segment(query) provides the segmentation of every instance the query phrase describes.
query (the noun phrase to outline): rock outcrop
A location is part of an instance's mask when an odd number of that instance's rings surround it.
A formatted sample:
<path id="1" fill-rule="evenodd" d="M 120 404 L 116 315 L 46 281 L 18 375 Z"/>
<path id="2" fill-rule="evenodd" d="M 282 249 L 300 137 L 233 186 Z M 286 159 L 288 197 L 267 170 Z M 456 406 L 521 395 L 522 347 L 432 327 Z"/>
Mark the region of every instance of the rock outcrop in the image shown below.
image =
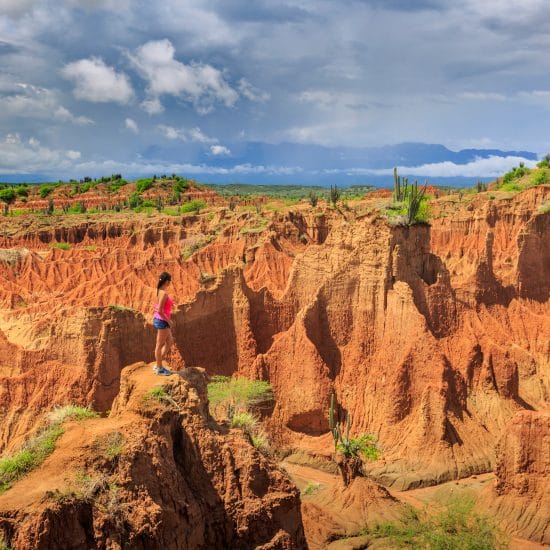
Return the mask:
<path id="1" fill-rule="evenodd" d="M 301 549 L 306 547 L 301 518 L 299 494 L 292 482 L 248 442 L 242 433 L 218 426 L 209 415 L 204 371 L 192 368 L 162 380 L 155 376 L 149 365 L 138 363 L 123 370 L 120 390 L 108 417 L 70 423 L 52 455 L 40 467 L 0 496 L 0 532 L 5 543 L 15 550 L 87 548 L 200 549 Z M 156 394 L 150 393 L 154 387 L 163 388 Z"/>
<path id="2" fill-rule="evenodd" d="M 550 544 L 550 473 L 550 410 L 536 412 L 523 411 L 515 415 L 506 428 L 497 446 L 496 483 L 484 493 L 484 503 L 508 532 L 546 545 Z"/>

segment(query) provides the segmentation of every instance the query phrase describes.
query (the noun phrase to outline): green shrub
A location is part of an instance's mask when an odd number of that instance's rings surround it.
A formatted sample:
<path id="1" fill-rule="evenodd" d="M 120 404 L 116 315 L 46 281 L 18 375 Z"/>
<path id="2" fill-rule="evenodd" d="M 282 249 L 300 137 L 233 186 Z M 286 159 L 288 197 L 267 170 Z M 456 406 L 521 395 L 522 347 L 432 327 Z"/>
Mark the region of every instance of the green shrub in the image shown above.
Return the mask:
<path id="1" fill-rule="evenodd" d="M 370 434 L 362 434 L 354 438 L 342 439 L 336 446 L 337 450 L 349 457 L 363 455 L 366 460 L 378 460 L 381 454 L 377 441 L 374 435 Z"/>
<path id="2" fill-rule="evenodd" d="M 138 193 L 142 193 L 147 190 L 151 188 L 153 184 L 153 179 L 151 178 L 144 178 L 142 179 L 138 179 L 136 182 L 136 189 Z"/>
<path id="3" fill-rule="evenodd" d="M 66 251 L 70 249 L 71 247 L 69 243 L 61 242 L 50 243 L 50 248 L 54 248 L 64 250 Z"/>
<path id="4" fill-rule="evenodd" d="M 258 428 L 259 422 L 257 417 L 251 413 L 247 411 L 241 411 L 235 413 L 231 419 L 230 422 L 231 427 L 241 429 L 245 432 L 251 434 Z"/>
<path id="5" fill-rule="evenodd" d="M 393 548 L 424 548 L 438 550 L 491 550 L 508 548 L 507 542 L 495 525 L 487 516 L 474 512 L 475 501 L 471 498 L 465 497 L 458 497 L 448 501 L 442 510 L 437 515 L 429 515 L 424 512 L 419 512 L 411 506 L 407 506 L 399 521 L 378 523 L 373 527 L 362 530 L 360 534 L 367 535 L 377 538 L 389 539 Z"/>
<path id="6" fill-rule="evenodd" d="M 41 185 L 39 189 L 39 194 L 42 199 L 46 198 L 54 189 L 54 186 L 45 184 L 46 185 Z"/>
<path id="7" fill-rule="evenodd" d="M 239 377 L 214 376 L 208 386 L 208 399 L 213 410 L 222 409 L 230 420 L 236 413 L 245 411 L 251 406 L 264 402 L 272 400 L 273 396 L 271 387 L 269 383 L 265 381 L 255 380 Z"/>
<path id="8" fill-rule="evenodd" d="M 16 191 L 12 188 L 6 188 L 0 190 L 0 201 L 2 201 L 6 203 L 10 203 L 14 201 L 16 198 Z"/>
<path id="9" fill-rule="evenodd" d="M 157 400 L 161 401 L 169 399 L 169 395 L 163 386 L 158 386 L 150 389 L 144 396 L 144 400 L 147 402 L 153 400 Z"/>
<path id="10" fill-rule="evenodd" d="M 203 207 L 204 209 L 207 205 L 206 201 L 200 200 L 191 200 L 182 205 L 180 209 L 182 213 L 185 213 L 194 212 L 198 214 Z"/>
<path id="11" fill-rule="evenodd" d="M 128 203 L 129 207 L 133 209 L 137 208 L 143 204 L 143 199 L 139 193 L 138 192 L 134 192 L 129 196 Z"/>
<path id="12" fill-rule="evenodd" d="M 26 186 L 20 185 L 15 190 L 17 195 L 21 197 L 27 197 L 29 192 L 28 188 Z"/>
<path id="13" fill-rule="evenodd" d="M 186 179 L 180 178 L 182 179 L 178 179 L 174 185 L 174 191 L 177 193 L 182 193 L 189 188 L 189 183 Z"/>
<path id="14" fill-rule="evenodd" d="M 319 491 L 321 487 L 322 486 L 318 483 L 309 482 L 306 486 L 301 492 L 304 495 L 311 495 Z"/>
<path id="15" fill-rule="evenodd" d="M 531 175 L 530 182 L 531 185 L 535 186 L 543 184 L 550 183 L 550 174 L 547 168 L 542 168 Z"/>

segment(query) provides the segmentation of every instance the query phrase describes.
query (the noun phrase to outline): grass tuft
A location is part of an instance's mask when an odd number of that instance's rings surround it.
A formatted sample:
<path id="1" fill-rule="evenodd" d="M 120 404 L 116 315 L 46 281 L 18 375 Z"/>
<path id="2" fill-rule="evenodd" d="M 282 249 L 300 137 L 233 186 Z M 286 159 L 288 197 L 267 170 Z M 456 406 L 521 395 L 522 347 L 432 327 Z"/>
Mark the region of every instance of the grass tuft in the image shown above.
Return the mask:
<path id="1" fill-rule="evenodd" d="M 164 387 L 160 386 L 155 387 L 150 389 L 144 396 L 144 400 L 147 402 L 153 400 L 160 400 L 158 401 L 166 400 L 170 397 Z"/>
<path id="2" fill-rule="evenodd" d="M 48 417 L 51 424 L 60 424 L 69 419 L 80 421 L 93 418 L 98 418 L 100 415 L 88 407 L 84 407 L 76 405 L 66 405 L 61 407 L 57 407 L 49 413 Z"/>
<path id="3" fill-rule="evenodd" d="M 56 243 L 51 243 L 50 246 L 53 249 L 60 249 L 65 251 L 70 250 L 71 247 L 69 243 L 61 242 L 54 242 Z"/>
<path id="4" fill-rule="evenodd" d="M 309 482 L 303 490 L 301 491 L 302 495 L 310 495 L 314 494 L 320 490 L 321 486 L 319 483 Z"/>

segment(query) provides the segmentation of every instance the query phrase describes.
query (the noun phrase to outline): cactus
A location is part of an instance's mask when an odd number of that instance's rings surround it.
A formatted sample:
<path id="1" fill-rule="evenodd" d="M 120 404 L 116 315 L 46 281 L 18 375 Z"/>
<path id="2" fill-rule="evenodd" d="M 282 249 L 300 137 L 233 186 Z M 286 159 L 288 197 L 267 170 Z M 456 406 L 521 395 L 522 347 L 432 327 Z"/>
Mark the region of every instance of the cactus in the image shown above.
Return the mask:
<path id="1" fill-rule="evenodd" d="M 408 182 L 408 178 L 404 177 L 402 181 L 400 176 L 397 173 L 397 169 L 398 168 L 394 167 L 394 195 L 393 193 L 394 202 L 403 202 L 406 198 L 408 194 L 408 189 L 409 185 Z"/>
<path id="2" fill-rule="evenodd" d="M 412 185 L 407 198 L 407 221 L 408 225 L 412 225 L 416 220 L 420 207 L 422 200 L 424 197 L 427 186 L 427 183 L 419 192 L 417 180 L 413 185 Z"/>

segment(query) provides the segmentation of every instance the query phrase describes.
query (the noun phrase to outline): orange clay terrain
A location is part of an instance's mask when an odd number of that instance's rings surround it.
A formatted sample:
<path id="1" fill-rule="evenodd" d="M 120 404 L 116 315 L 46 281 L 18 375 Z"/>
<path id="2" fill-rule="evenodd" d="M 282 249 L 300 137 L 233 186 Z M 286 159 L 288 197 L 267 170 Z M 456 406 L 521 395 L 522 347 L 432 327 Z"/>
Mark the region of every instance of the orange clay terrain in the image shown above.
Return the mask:
<path id="1" fill-rule="evenodd" d="M 550 543 L 549 509 L 550 435 L 550 185 L 528 186 L 516 193 L 498 189 L 468 194 L 432 194 L 430 223 L 405 226 L 386 217 L 390 194 L 377 192 L 333 208 L 323 201 L 285 206 L 282 201 L 234 204 L 192 183 L 186 197 L 208 202 L 200 212 L 172 215 L 154 212 L 109 211 L 64 215 L 37 213 L 0 217 L 0 453 L 13 454 L 42 427 L 49 410 L 69 403 L 89 405 L 103 417 L 67 425 L 53 453 L 36 469 L 0 495 L 0 534 L 9 548 L 315 548 L 365 548 L 377 543 L 361 536 L 338 540 L 373 522 L 397 517 L 404 503 L 419 505 L 415 494 L 461 483 L 471 485 L 483 510 L 490 513 L 511 538 L 512 548 L 535 548 Z M 262 420 L 275 453 L 267 460 L 240 433 L 214 421 L 208 413 L 204 372 L 270 381 L 275 399 Z M 330 464 L 334 447 L 326 416 L 333 393 L 341 414 L 350 413 L 352 433 L 375 433 L 383 453 L 380 460 L 363 464 L 364 475 L 345 488 L 332 475 L 309 466 Z M 171 293 L 176 302 L 172 368 L 189 368 L 169 378 L 156 377 L 143 362 L 153 361 L 155 331 L 150 322 L 159 272 L 172 273 Z M 114 460 L 97 451 L 102 439 L 115 431 L 124 434 L 124 451 Z M 81 471 L 96 481 L 91 499 L 78 497 L 70 489 Z M 171 401 L 152 402 L 144 397 L 152 386 L 169 386 Z M 302 499 L 296 488 L 308 479 L 327 487 Z M 162 181 L 147 191 L 152 199 L 170 193 L 170 182 Z M 31 194 L 24 205 L 32 211 L 47 207 Z M 101 188 L 94 188 L 88 207 L 104 203 Z M 52 194 L 55 208 L 65 198 L 61 187 Z M 272 460 L 288 456 L 277 469 Z"/>

